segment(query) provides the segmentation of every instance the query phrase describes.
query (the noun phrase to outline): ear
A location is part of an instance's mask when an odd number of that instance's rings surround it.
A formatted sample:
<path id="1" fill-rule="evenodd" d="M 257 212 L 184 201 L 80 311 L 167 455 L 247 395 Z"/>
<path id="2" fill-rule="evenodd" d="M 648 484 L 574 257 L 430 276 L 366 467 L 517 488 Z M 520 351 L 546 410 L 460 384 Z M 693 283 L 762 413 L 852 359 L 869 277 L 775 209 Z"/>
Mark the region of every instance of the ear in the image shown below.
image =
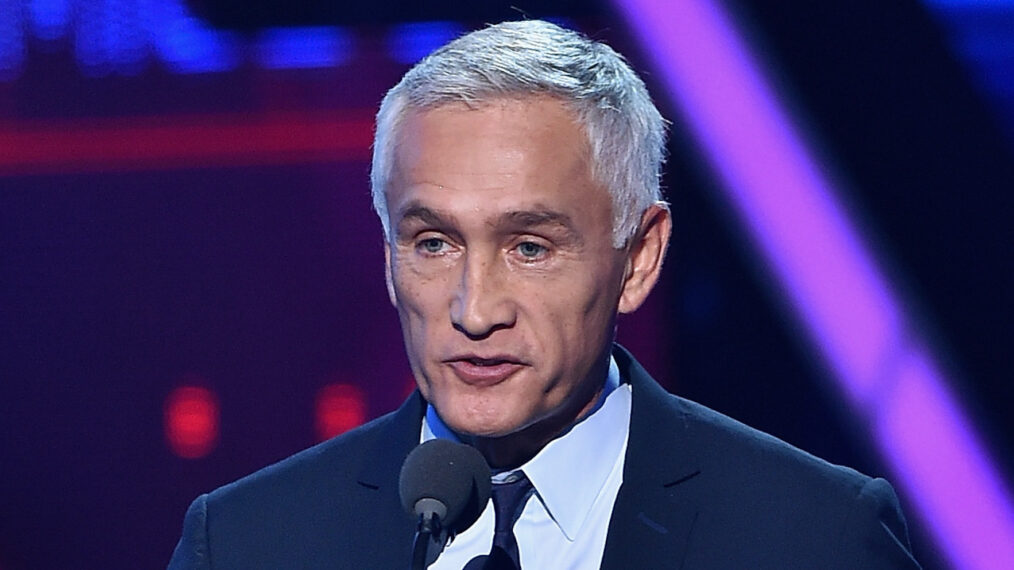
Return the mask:
<path id="1" fill-rule="evenodd" d="M 671 232 L 672 221 L 668 207 L 663 203 L 659 202 L 650 206 L 643 214 L 639 230 L 633 237 L 628 249 L 627 262 L 618 308 L 620 313 L 631 313 L 640 307 L 659 279 Z"/>
<path id="2" fill-rule="evenodd" d="M 385 266 L 385 279 L 390 302 L 393 306 L 397 307 L 397 300 L 393 282 L 392 259 L 391 247 L 389 242 L 386 239 L 384 244 Z"/>

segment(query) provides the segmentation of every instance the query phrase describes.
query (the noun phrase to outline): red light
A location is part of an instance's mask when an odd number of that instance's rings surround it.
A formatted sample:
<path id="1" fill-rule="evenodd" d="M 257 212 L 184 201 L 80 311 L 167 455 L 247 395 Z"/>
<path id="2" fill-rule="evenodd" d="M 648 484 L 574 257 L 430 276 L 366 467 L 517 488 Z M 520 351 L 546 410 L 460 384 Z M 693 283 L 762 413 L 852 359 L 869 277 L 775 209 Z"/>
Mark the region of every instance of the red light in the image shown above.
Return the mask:
<path id="1" fill-rule="evenodd" d="M 236 166 L 304 163 L 308 160 L 345 161 L 369 160 L 373 126 L 373 110 L 364 109 L 352 111 L 249 114 L 216 113 L 167 117 L 162 116 L 76 119 L 7 121 L 0 122 L 0 140 L 5 141 L 0 157 L 0 174 L 31 174 L 147 170 L 163 168 L 192 168 L 196 166 Z"/>
<path id="2" fill-rule="evenodd" d="M 205 388 L 192 386 L 182 386 L 173 390 L 166 399 L 165 412 L 165 430 L 167 442 L 174 453 L 182 458 L 195 459 L 208 455 L 217 443 L 219 423 L 219 409 L 217 400 L 213 392 Z"/>
<path id="3" fill-rule="evenodd" d="M 360 425 L 366 420 L 367 408 L 363 391 L 358 386 L 347 384 L 333 383 L 322 387 L 317 396 L 315 411 L 315 424 L 318 440 L 322 441 L 340 434 Z"/>

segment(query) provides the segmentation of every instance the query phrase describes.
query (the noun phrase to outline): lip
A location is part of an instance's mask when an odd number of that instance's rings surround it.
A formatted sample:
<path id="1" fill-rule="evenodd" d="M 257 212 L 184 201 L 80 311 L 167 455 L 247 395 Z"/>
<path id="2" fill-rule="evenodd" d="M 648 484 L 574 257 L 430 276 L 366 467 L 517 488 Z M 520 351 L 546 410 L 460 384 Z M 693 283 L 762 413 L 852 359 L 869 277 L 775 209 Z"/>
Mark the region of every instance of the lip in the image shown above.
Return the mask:
<path id="1" fill-rule="evenodd" d="M 527 365 L 508 355 L 482 356 L 469 354 L 456 357 L 444 361 L 454 372 L 456 376 L 466 384 L 479 387 L 492 386 L 503 382 Z"/>

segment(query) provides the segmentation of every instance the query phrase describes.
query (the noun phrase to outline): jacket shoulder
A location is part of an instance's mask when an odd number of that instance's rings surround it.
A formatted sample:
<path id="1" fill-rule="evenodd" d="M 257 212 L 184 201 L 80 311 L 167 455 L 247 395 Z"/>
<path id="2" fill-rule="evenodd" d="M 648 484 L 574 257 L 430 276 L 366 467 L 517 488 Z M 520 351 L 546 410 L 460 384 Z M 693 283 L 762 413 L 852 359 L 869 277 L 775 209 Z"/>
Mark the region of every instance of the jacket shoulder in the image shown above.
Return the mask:
<path id="1" fill-rule="evenodd" d="M 209 493 L 209 503 L 214 504 L 240 502 L 251 499 L 262 501 L 287 489 L 307 491 L 314 488 L 311 484 L 322 478 L 330 480 L 351 480 L 363 465 L 366 450 L 373 446 L 387 425 L 392 421 L 393 412 L 340 435 L 303 450 L 221 487 Z"/>
<path id="2" fill-rule="evenodd" d="M 335 560 L 353 560 L 378 550 L 372 546 L 385 532 L 405 534 L 404 527 L 411 531 L 410 519 L 402 512 L 397 490 L 397 478 L 401 463 L 419 429 L 410 427 L 415 411 L 401 415 L 411 405 L 407 404 L 402 409 L 289 457 L 209 493 L 203 502 L 206 554 L 212 568 L 293 567 L 326 567 Z M 400 542 L 410 544 L 411 533 Z"/>
<path id="3" fill-rule="evenodd" d="M 708 471 L 751 482 L 748 486 L 790 484 L 797 487 L 802 481 L 824 491 L 837 492 L 851 497 L 870 480 L 868 476 L 848 467 L 826 461 L 765 432 L 761 431 L 702 405 L 676 396 L 670 396 L 673 400 L 672 404 L 684 424 L 687 438 L 695 444 L 695 452 L 702 467 Z"/>
<path id="4" fill-rule="evenodd" d="M 694 402 L 670 395 L 667 404 L 683 427 L 685 445 L 669 449 L 667 453 L 688 453 L 695 457 L 698 475 L 685 482 L 685 491 L 695 496 L 699 510 L 694 536 L 698 548 L 691 551 L 691 560 L 700 554 L 728 558 L 740 553 L 758 567 L 783 567 L 787 565 L 818 565 L 829 568 L 918 568 L 912 557 L 906 523 L 893 488 L 885 479 L 870 477 L 846 466 L 833 464 L 772 436 Z"/>

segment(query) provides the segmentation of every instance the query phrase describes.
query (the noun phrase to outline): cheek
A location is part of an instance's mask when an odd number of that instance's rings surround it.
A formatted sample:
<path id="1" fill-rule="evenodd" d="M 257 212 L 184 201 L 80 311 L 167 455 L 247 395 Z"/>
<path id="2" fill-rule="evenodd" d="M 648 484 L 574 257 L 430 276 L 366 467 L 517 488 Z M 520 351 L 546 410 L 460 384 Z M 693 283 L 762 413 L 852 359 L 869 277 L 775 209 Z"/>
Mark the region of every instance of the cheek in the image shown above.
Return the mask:
<path id="1" fill-rule="evenodd" d="M 599 279 L 574 279 L 570 288 L 557 294 L 555 302 L 543 309 L 541 317 L 543 329 L 553 331 L 555 344 L 558 348 L 558 357 L 562 359 L 561 366 L 566 366 L 568 362 L 582 368 L 590 365 L 611 342 L 615 326 L 616 311 L 619 292 L 617 287 L 609 287 L 607 275 Z M 542 339 L 543 346 L 549 346 L 551 339 Z"/>
<path id="2" fill-rule="evenodd" d="M 609 286 L 611 279 L 606 275 L 582 274 L 578 273 L 565 280 L 561 280 L 551 284 L 543 284 L 532 298 L 542 299 L 542 308 L 538 311 L 560 326 L 583 326 L 598 321 L 604 316 L 614 312 L 618 297 L 618 288 Z"/>
<path id="3" fill-rule="evenodd" d="M 536 341 L 543 351 L 555 352 L 554 356 L 564 362 L 582 360 L 582 353 L 593 348 L 597 349 L 603 335 L 611 335 L 611 325 L 615 311 L 613 293 L 589 280 L 576 280 L 559 287 L 544 287 L 526 303 L 529 322 Z"/>
<path id="4" fill-rule="evenodd" d="M 426 320 L 427 308 L 426 297 L 416 284 L 409 285 L 408 287 L 400 286 L 396 283 L 395 288 L 397 296 L 397 308 L 399 316 L 404 332 L 408 333 L 416 331 L 416 329 L 425 328 L 427 319 Z"/>
<path id="5" fill-rule="evenodd" d="M 432 338 L 441 325 L 450 322 L 446 289 L 446 279 L 423 276 L 409 268 L 396 266 L 393 275 L 393 286 L 396 297 L 396 306 L 406 342 L 417 349 L 423 347 L 427 341 L 436 340 Z"/>
<path id="6" fill-rule="evenodd" d="M 392 267 L 392 280 L 396 295 L 399 312 L 409 311 L 415 313 L 422 312 L 427 305 L 431 303 L 438 289 L 436 281 L 433 277 L 422 273 L 410 263 L 397 261 L 401 258 L 399 254 Z"/>

